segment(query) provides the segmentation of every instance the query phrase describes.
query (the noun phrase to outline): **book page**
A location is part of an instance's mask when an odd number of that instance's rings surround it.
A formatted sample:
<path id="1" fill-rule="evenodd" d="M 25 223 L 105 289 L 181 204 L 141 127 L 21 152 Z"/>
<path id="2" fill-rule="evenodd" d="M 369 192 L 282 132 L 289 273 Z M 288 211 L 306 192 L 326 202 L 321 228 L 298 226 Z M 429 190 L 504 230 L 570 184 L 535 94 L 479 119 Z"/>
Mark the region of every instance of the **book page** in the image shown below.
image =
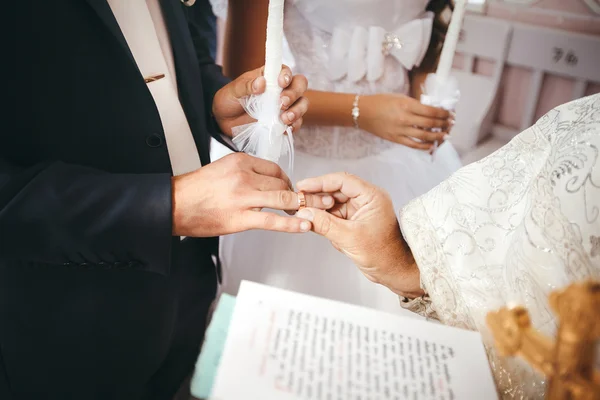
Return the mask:
<path id="1" fill-rule="evenodd" d="M 385 399 L 493 399 L 497 396 L 483 345 L 479 334 L 424 321 L 394 315 L 365 308 L 290 292 L 244 281 L 240 290 L 211 398 L 216 400 L 251 399 L 262 400 L 279 399 L 356 400 Z"/>

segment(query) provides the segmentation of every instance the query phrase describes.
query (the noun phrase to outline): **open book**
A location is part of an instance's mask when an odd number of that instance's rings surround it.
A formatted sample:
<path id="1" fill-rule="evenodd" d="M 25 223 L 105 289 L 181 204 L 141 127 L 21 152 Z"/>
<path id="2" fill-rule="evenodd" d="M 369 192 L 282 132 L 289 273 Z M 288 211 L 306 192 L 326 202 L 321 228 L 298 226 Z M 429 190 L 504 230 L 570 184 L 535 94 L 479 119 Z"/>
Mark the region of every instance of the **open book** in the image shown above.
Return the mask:
<path id="1" fill-rule="evenodd" d="M 497 395 L 480 334 L 417 319 L 402 317 L 365 308 L 291 292 L 245 281 L 241 286 L 237 299 L 228 296 L 222 297 L 208 331 L 192 384 L 192 394 L 197 397 L 216 400 L 327 399 L 343 400 L 350 399 L 496 399 Z"/>

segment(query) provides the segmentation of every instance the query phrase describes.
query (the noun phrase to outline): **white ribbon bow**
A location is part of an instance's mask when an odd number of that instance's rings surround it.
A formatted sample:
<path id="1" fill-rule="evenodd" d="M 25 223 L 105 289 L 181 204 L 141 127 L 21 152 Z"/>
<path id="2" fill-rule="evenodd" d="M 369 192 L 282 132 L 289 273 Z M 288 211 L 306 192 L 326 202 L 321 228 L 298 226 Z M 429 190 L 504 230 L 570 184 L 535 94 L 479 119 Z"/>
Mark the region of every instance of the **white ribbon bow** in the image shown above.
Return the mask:
<path id="1" fill-rule="evenodd" d="M 424 57 L 429 46 L 434 16 L 432 12 L 427 12 L 421 18 L 410 21 L 392 32 L 387 32 L 383 27 L 373 26 L 366 28 L 358 26 L 351 30 L 337 27 L 333 31 L 330 47 L 328 75 L 331 80 L 338 80 L 346 76 L 352 82 L 357 82 L 366 76 L 368 81 L 375 81 L 383 76 L 385 57 L 391 54 L 407 71 L 419 65 Z"/>

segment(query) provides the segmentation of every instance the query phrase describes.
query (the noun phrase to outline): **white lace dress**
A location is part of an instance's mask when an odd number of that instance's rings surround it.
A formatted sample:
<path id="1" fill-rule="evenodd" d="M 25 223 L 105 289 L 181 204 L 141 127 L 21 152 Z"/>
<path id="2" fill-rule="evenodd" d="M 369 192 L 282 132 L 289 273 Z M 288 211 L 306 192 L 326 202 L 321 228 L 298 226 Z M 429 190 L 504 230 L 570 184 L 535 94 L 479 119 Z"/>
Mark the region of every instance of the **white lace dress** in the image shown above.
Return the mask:
<path id="1" fill-rule="evenodd" d="M 433 190 L 409 203 L 400 213 L 401 227 L 421 272 L 422 287 L 429 293 L 431 302 L 413 301 L 410 307 L 414 311 L 440 319 L 444 324 L 482 331 L 498 387 L 503 399 L 543 399 L 544 382 L 540 376 L 517 359 L 499 359 L 493 349 L 493 342 L 485 323 L 487 313 L 512 303 L 526 306 L 536 329 L 553 338 L 556 333 L 556 321 L 547 301 L 550 291 L 591 278 L 600 279 L 600 95 L 594 95 L 561 106 L 541 118 L 537 123 L 487 158 L 463 168 Z"/>
<path id="2" fill-rule="evenodd" d="M 303 74 L 309 79 L 309 87 L 315 90 L 366 95 L 378 93 L 409 93 L 408 69 L 419 63 L 428 48 L 432 16 L 424 12 L 428 0 L 288 0 L 285 5 L 284 29 L 289 49 L 285 62 L 294 66 L 294 72 Z M 266 232 L 248 232 L 223 238 L 221 251 L 226 273 L 224 291 L 236 294 L 241 279 L 247 279 L 306 293 L 399 313 L 398 298 L 385 288 L 374 285 L 360 274 L 355 266 L 326 241 L 312 234 L 289 235 Z M 353 128 L 331 127 L 304 127 L 295 136 L 296 156 L 293 180 L 341 171 L 353 173 L 386 189 L 398 208 L 437 185 L 460 167 L 460 161 L 450 143 L 440 146 L 433 161 L 427 153 L 383 140 L 367 132 Z M 385 57 L 381 46 L 387 32 L 395 33 L 403 46 Z M 226 18 L 227 0 L 211 0 L 216 14 L 221 18 Z"/>

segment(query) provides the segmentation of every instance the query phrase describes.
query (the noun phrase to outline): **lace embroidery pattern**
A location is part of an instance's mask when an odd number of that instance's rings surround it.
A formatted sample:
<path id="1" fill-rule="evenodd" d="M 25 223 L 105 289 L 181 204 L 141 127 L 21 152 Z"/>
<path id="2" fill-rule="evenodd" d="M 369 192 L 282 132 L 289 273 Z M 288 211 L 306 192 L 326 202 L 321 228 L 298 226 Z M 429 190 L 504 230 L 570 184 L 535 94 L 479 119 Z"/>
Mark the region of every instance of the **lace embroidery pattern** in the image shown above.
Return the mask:
<path id="1" fill-rule="evenodd" d="M 547 303 L 548 292 L 574 281 L 600 277 L 600 218 L 598 208 L 600 201 L 600 95 L 594 95 L 562 106 L 550 112 L 504 147 L 485 159 L 464 168 L 430 192 L 407 205 L 400 213 L 401 226 L 421 271 L 422 286 L 428 293 L 433 304 L 429 307 L 420 306 L 421 310 L 434 309 L 440 320 L 447 324 L 481 331 L 501 397 L 508 399 L 543 398 L 545 383 L 539 375 L 519 360 L 499 358 L 493 350 L 492 339 L 485 325 L 486 312 L 516 301 L 529 309 L 534 325 L 545 334 L 554 336 L 557 325 Z"/>

